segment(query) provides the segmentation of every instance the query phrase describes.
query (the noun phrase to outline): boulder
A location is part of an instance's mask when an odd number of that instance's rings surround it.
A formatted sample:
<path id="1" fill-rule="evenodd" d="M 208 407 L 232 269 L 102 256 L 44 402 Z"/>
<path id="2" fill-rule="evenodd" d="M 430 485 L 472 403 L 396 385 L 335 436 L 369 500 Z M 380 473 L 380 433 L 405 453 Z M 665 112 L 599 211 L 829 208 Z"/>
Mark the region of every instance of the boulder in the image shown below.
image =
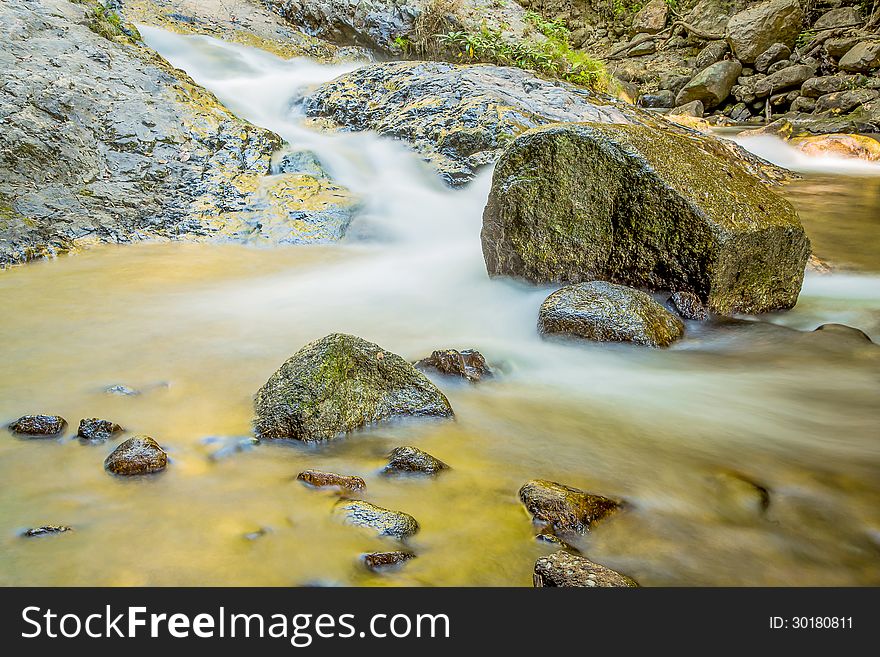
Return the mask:
<path id="1" fill-rule="evenodd" d="M 675 95 L 690 81 L 691 76 L 681 74 L 674 72 L 671 72 L 661 75 L 659 83 L 659 90 L 667 90 L 671 92 Z"/>
<path id="2" fill-rule="evenodd" d="M 334 488 L 352 492 L 363 491 L 366 487 L 365 481 L 360 477 L 308 469 L 299 473 L 296 479 L 316 488 Z"/>
<path id="3" fill-rule="evenodd" d="M 646 108 L 655 108 L 659 109 L 672 108 L 675 104 L 676 95 L 670 90 L 660 90 L 654 94 L 644 94 L 639 97 L 639 105 Z"/>
<path id="4" fill-rule="evenodd" d="M 669 113 L 670 116 L 678 116 L 702 118 L 705 109 L 702 101 L 698 100 L 694 100 L 684 104 L 673 108 Z"/>
<path id="5" fill-rule="evenodd" d="M 815 110 L 816 104 L 816 99 L 804 96 L 800 96 L 792 102 L 791 109 L 792 112 L 807 113 L 811 113 Z"/>
<path id="6" fill-rule="evenodd" d="M 394 551 L 368 553 L 361 556 L 365 566 L 370 570 L 375 571 L 379 571 L 401 565 L 407 561 L 416 558 L 416 554 L 410 551 L 400 550 Z"/>
<path id="7" fill-rule="evenodd" d="M 752 63 L 773 44 L 780 43 L 792 48 L 802 28 L 803 14 L 798 0 L 769 0 L 758 5 L 750 7 L 734 15 L 727 23 L 727 39 L 736 57 L 746 63 Z"/>
<path id="8" fill-rule="evenodd" d="M 769 66 L 767 70 L 767 74 L 770 75 L 777 72 L 790 67 L 795 66 L 795 62 L 794 62 L 789 59 L 778 61 Z"/>
<path id="9" fill-rule="evenodd" d="M 819 17 L 813 24 L 812 29 L 816 31 L 838 28 L 860 26 L 864 24 L 864 20 L 861 13 L 857 7 L 840 7 L 826 12 Z"/>
<path id="10" fill-rule="evenodd" d="M 514 141 L 496 166 L 490 196 L 483 216 L 482 247 L 490 276 L 512 276 L 540 283 L 561 283 L 602 280 L 651 289 L 672 289 L 695 292 L 711 311 L 719 314 L 754 313 L 792 307 L 797 299 L 810 246 L 792 205 L 726 155 L 722 143 L 710 137 L 674 134 L 631 125 L 574 124 L 549 126 L 530 131 Z"/>
<path id="11" fill-rule="evenodd" d="M 811 78 L 805 81 L 801 87 L 801 92 L 803 96 L 814 98 L 818 98 L 826 94 L 855 89 L 861 87 L 866 83 L 867 79 L 864 75 L 834 75 Z"/>
<path id="12" fill-rule="evenodd" d="M 651 0 L 647 4 L 638 11 L 633 17 L 631 29 L 636 33 L 656 34 L 664 29 L 668 17 L 669 7 L 664 0 Z"/>
<path id="13" fill-rule="evenodd" d="M 863 41 L 854 46 L 845 53 L 839 60 L 838 65 L 842 70 L 850 72 L 867 72 L 873 69 L 880 67 L 880 41 Z"/>
<path id="14" fill-rule="evenodd" d="M 880 162 L 880 142 L 868 136 L 847 134 L 822 135 L 797 137 L 791 139 L 790 143 L 806 154 L 815 156 L 822 155 L 833 155 L 843 157 L 859 159 L 872 162 Z"/>
<path id="15" fill-rule="evenodd" d="M 164 470 L 167 464 L 167 454 L 159 444 L 151 437 L 142 435 L 133 437 L 120 444 L 106 459 L 104 463 L 105 468 L 113 474 L 126 476 L 148 474 Z"/>
<path id="16" fill-rule="evenodd" d="M 539 313 L 539 330 L 544 335 L 573 337 L 604 342 L 626 342 L 655 347 L 665 347 L 684 335 L 684 327 L 678 319 L 647 294 L 639 290 L 603 281 L 592 281 L 567 286 L 550 295 L 541 306 Z"/>
<path id="17" fill-rule="evenodd" d="M 846 113 L 862 105 L 880 97 L 880 92 L 870 89 L 858 89 L 849 91 L 842 91 L 823 95 L 817 99 L 815 111 L 818 113 L 830 111 L 836 113 Z"/>
<path id="18" fill-rule="evenodd" d="M 305 346 L 282 365 L 256 394 L 255 403 L 256 416 L 255 427 L 256 435 L 262 440 L 285 439 L 308 441 L 327 440 L 369 424 L 398 417 L 452 417 L 453 411 L 443 393 L 421 373 L 402 358 L 356 336 L 335 333 Z"/>
<path id="19" fill-rule="evenodd" d="M 29 529 L 23 532 L 22 536 L 30 538 L 35 537 L 39 537 L 58 534 L 72 531 L 72 528 L 68 526 L 54 525 L 46 525 Z"/>
<path id="20" fill-rule="evenodd" d="M 656 42 L 652 40 L 638 42 L 626 52 L 628 57 L 639 57 L 654 54 L 657 50 L 657 46 Z M 638 41 L 639 38 L 646 35 L 639 34 L 633 41 Z"/>
<path id="21" fill-rule="evenodd" d="M 759 72 L 766 72 L 771 65 L 783 60 L 787 60 L 790 56 L 792 51 L 788 45 L 781 43 L 775 43 L 756 58 L 754 65 L 755 70 Z"/>
<path id="22" fill-rule="evenodd" d="M 84 441 L 90 441 L 95 442 L 108 440 L 115 434 L 125 430 L 120 426 L 112 421 L 94 418 L 80 420 L 77 436 Z"/>
<path id="23" fill-rule="evenodd" d="M 706 33 L 719 34 L 724 34 L 730 17 L 746 4 L 743 0 L 699 0 L 684 18 L 685 22 Z"/>
<path id="24" fill-rule="evenodd" d="M 444 375 L 463 378 L 471 382 L 477 382 L 484 378 L 492 377 L 493 373 L 481 353 L 475 350 L 466 350 L 460 351 L 452 349 L 436 350 L 430 356 L 415 363 L 415 367 L 421 370 L 435 371 Z"/>
<path id="25" fill-rule="evenodd" d="M 814 332 L 821 332 L 848 339 L 853 339 L 860 342 L 874 343 L 870 336 L 860 329 L 837 323 L 830 323 L 821 325 L 815 329 Z"/>
<path id="26" fill-rule="evenodd" d="M 723 40 L 709 42 L 698 54 L 695 60 L 694 69 L 695 74 L 703 70 L 709 66 L 724 59 L 725 55 L 729 52 L 729 45 Z"/>
<path id="27" fill-rule="evenodd" d="M 29 415 L 23 416 L 11 423 L 8 427 L 11 432 L 22 435 L 31 436 L 55 436 L 61 433 L 67 424 L 63 417 L 52 415 L 39 415 Z"/>
<path id="28" fill-rule="evenodd" d="M 795 87 L 799 87 L 806 81 L 815 76 L 815 70 L 812 66 L 806 65 L 794 65 L 782 69 L 769 75 L 755 84 L 755 93 L 758 98 L 763 98 L 772 94 Z"/>
<path id="29" fill-rule="evenodd" d="M 700 321 L 705 320 L 709 313 L 696 294 L 689 292 L 675 292 L 670 297 L 668 301 L 668 305 L 683 318 L 691 320 Z"/>
<path id="30" fill-rule="evenodd" d="M 829 39 L 825 41 L 824 45 L 828 55 L 835 58 L 839 58 L 846 54 L 852 48 L 863 40 L 865 36 L 847 36 Z"/>
<path id="31" fill-rule="evenodd" d="M 621 507 L 621 502 L 601 496 L 588 493 L 582 490 L 547 480 L 531 480 L 520 488 L 519 497 L 536 523 L 546 526 L 555 533 L 563 533 L 567 532 L 582 533 L 590 530 L 593 524 L 618 511 Z"/>
<path id="32" fill-rule="evenodd" d="M 388 474 L 401 473 L 435 474 L 443 470 L 449 469 L 448 465 L 425 451 L 411 446 L 402 446 L 394 449 L 389 456 L 389 461 L 383 471 Z"/>
<path id="33" fill-rule="evenodd" d="M 373 530 L 379 535 L 403 540 L 413 535 L 419 531 L 419 525 L 415 518 L 405 513 L 386 509 L 361 500 L 340 500 L 334 508 L 334 513 L 341 518 L 348 524 Z"/>
<path id="34" fill-rule="evenodd" d="M 727 98 L 733 86 L 739 77 L 742 70 L 741 64 L 735 60 L 722 60 L 710 65 L 695 76 L 689 83 L 685 85 L 676 97 L 676 104 L 680 106 L 698 100 L 702 102 L 705 108 L 710 109 L 715 107 Z"/>
<path id="35" fill-rule="evenodd" d="M 538 559 L 535 564 L 533 582 L 535 587 L 638 587 L 637 583 L 631 578 L 599 564 L 594 563 L 585 557 L 561 550 L 552 554 Z"/>

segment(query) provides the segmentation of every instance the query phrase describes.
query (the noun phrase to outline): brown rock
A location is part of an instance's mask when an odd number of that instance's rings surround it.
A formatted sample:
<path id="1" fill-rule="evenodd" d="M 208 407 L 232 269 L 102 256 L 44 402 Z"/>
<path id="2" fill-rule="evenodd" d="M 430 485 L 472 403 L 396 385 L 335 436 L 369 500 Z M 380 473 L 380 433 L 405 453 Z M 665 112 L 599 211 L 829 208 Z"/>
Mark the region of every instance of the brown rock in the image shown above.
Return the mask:
<path id="1" fill-rule="evenodd" d="M 21 417 L 9 425 L 10 431 L 19 434 L 31 436 L 54 436 L 60 434 L 64 429 L 67 424 L 63 417 L 50 415 L 27 415 Z"/>
<path id="2" fill-rule="evenodd" d="M 482 354 L 475 350 L 468 350 L 458 351 L 454 349 L 435 350 L 430 356 L 415 363 L 416 368 L 422 370 L 434 370 L 442 374 L 464 378 L 471 382 L 476 382 L 482 379 L 492 377 L 493 373 Z"/>
<path id="3" fill-rule="evenodd" d="M 315 488 L 326 488 L 333 487 L 354 492 L 364 490 L 366 486 L 365 482 L 362 478 L 357 476 L 345 475 L 308 469 L 299 473 L 296 479 L 306 483 Z"/>
<path id="4" fill-rule="evenodd" d="M 583 533 L 589 530 L 593 524 L 614 513 L 622 506 L 621 502 L 593 494 L 561 484 L 545 480 L 533 480 L 526 483 L 519 491 L 519 497 L 536 522 L 548 525 L 555 531 Z"/>
<path id="5" fill-rule="evenodd" d="M 363 562 L 367 568 L 374 571 L 381 570 L 400 565 L 412 559 L 416 558 L 416 554 L 410 551 L 398 550 L 397 551 L 379 552 L 369 553 L 362 555 Z"/>
<path id="6" fill-rule="evenodd" d="M 45 525 L 38 527 L 29 529 L 22 534 L 22 536 L 31 538 L 32 537 L 38 537 L 57 534 L 72 531 L 72 527 L 67 526 Z"/>
<path id="7" fill-rule="evenodd" d="M 669 306 L 682 317 L 686 319 L 701 321 L 706 319 L 708 315 L 708 311 L 697 295 L 691 292 L 675 292 L 670 297 L 668 301 Z"/>
<path id="8" fill-rule="evenodd" d="M 389 456 L 389 462 L 383 470 L 387 473 L 412 473 L 435 474 L 442 470 L 449 469 L 448 465 L 425 451 L 411 446 L 402 446 L 394 449 Z"/>
<path id="9" fill-rule="evenodd" d="M 585 557 L 568 553 L 564 551 L 558 551 L 548 556 L 538 559 L 535 565 L 533 581 L 535 587 L 638 587 L 637 583 L 631 578 L 599 564 L 594 563 Z"/>
<path id="10" fill-rule="evenodd" d="M 84 441 L 106 441 L 116 433 L 124 431 L 124 429 L 119 425 L 110 421 L 96 418 L 88 418 L 80 421 L 77 436 Z"/>
<path id="11" fill-rule="evenodd" d="M 164 470 L 167 464 L 167 454 L 157 442 L 150 436 L 134 436 L 120 444 L 107 458 L 104 464 L 106 469 L 115 474 L 126 476 L 148 474 Z"/>

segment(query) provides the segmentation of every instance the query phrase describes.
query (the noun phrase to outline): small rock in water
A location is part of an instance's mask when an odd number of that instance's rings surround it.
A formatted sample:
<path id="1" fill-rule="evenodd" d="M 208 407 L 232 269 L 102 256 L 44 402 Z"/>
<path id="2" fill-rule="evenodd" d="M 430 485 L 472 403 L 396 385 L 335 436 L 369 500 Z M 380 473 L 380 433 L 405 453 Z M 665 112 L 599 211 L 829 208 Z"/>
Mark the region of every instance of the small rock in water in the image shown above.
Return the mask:
<path id="1" fill-rule="evenodd" d="M 325 488 L 332 487 L 354 492 L 366 489 L 366 483 L 361 477 L 314 470 L 309 469 L 301 472 L 297 475 L 297 479 L 306 483 L 315 488 Z"/>
<path id="2" fill-rule="evenodd" d="M 39 436 L 55 436 L 61 433 L 67 424 L 63 417 L 51 415 L 27 415 L 21 417 L 9 425 L 9 430 L 20 435 Z"/>
<path id="3" fill-rule="evenodd" d="M 705 320 L 708 315 L 707 310 L 697 295 L 691 292 L 674 292 L 670 297 L 668 301 L 669 306 L 685 319 L 700 321 Z"/>
<path id="4" fill-rule="evenodd" d="M 721 472 L 713 475 L 711 481 L 715 495 L 714 500 L 716 508 L 722 515 L 735 520 L 746 520 L 762 515 L 770 506 L 770 494 L 767 488 L 753 481 L 744 475 L 734 472 Z"/>
<path id="5" fill-rule="evenodd" d="M 137 390 L 121 384 L 115 384 L 117 385 L 112 385 L 106 388 L 105 391 L 107 394 L 123 396 L 136 396 L 142 394 Z"/>
<path id="6" fill-rule="evenodd" d="M 416 368 L 423 370 L 435 370 L 444 375 L 457 376 L 466 379 L 471 382 L 476 382 L 482 379 L 490 377 L 494 374 L 487 364 L 482 354 L 475 350 L 468 350 L 458 351 L 451 348 L 446 350 L 435 350 L 430 356 L 415 363 Z"/>
<path id="7" fill-rule="evenodd" d="M 363 562 L 367 568 L 374 571 L 381 570 L 400 565 L 409 560 L 416 558 L 415 553 L 408 551 L 399 550 L 395 551 L 367 553 L 362 556 Z"/>
<path id="8" fill-rule="evenodd" d="M 220 445 L 216 450 L 209 454 L 208 458 L 213 461 L 218 461 L 236 454 L 251 450 L 254 447 L 260 442 L 252 436 L 233 436 L 231 437 L 211 437 L 201 440 L 205 444 L 212 444 L 219 443 Z"/>
<path id="9" fill-rule="evenodd" d="M 121 443 L 107 458 L 104 464 L 106 469 L 117 475 L 139 475 L 152 473 L 164 470 L 167 464 L 167 454 L 155 440 L 148 436 L 135 436 Z"/>
<path id="10" fill-rule="evenodd" d="M 368 528 L 375 531 L 381 536 L 393 537 L 401 540 L 413 535 L 419 531 L 419 525 L 415 518 L 405 513 L 386 509 L 361 500 L 342 500 L 334 507 L 334 512 L 344 518 L 347 523 L 355 526 Z"/>
<path id="11" fill-rule="evenodd" d="M 119 425 L 110 421 L 96 418 L 89 418 L 80 420 L 77 436 L 84 441 L 106 441 L 116 433 L 124 431 L 124 429 Z"/>
<path id="12" fill-rule="evenodd" d="M 442 470 L 449 469 L 448 465 L 425 451 L 411 446 L 403 446 L 394 449 L 389 456 L 389 461 L 383 471 L 387 473 L 414 473 L 435 474 Z"/>
<path id="13" fill-rule="evenodd" d="M 604 497 L 587 493 L 578 489 L 554 482 L 543 480 L 532 480 L 523 485 L 519 492 L 519 497 L 536 522 L 548 525 L 555 531 L 583 533 L 591 528 L 592 524 L 614 513 L 622 506 L 620 502 Z"/>
<path id="14" fill-rule="evenodd" d="M 254 531 L 246 533 L 242 536 L 249 541 L 254 541 L 268 534 L 272 530 L 262 527 Z"/>
<path id="15" fill-rule="evenodd" d="M 873 343 L 872 338 L 860 329 L 837 323 L 830 323 L 821 325 L 814 330 L 814 332 L 820 332 L 837 335 L 838 336 L 855 338 L 869 343 Z"/>
<path id="16" fill-rule="evenodd" d="M 21 535 L 25 537 L 38 537 L 68 532 L 73 530 L 68 526 L 45 525 L 38 527 L 29 529 Z"/>
<path id="17" fill-rule="evenodd" d="M 637 583 L 631 578 L 594 562 L 582 556 L 576 555 L 563 551 L 559 551 L 547 556 L 539 558 L 536 562 L 534 570 L 533 581 L 535 587 L 638 587 Z"/>

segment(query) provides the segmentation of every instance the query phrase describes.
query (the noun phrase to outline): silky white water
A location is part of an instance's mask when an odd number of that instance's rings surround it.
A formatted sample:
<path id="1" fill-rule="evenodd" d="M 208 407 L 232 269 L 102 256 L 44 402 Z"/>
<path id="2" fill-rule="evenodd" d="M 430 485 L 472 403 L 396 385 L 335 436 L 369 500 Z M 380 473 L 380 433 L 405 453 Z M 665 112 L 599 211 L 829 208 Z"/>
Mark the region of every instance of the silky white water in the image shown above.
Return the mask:
<path id="1" fill-rule="evenodd" d="M 134 433 L 148 433 L 168 449 L 173 461 L 164 474 L 123 482 L 104 473 L 101 462 L 114 445 L 84 446 L 69 437 L 58 441 L 0 440 L 1 507 L 4 520 L 0 582 L 36 584 L 194 584 L 529 585 L 534 560 L 553 548 L 538 541 L 516 492 L 527 479 L 545 478 L 627 500 L 631 506 L 577 543 L 591 558 L 633 576 L 643 584 L 880 584 L 880 471 L 878 359 L 874 346 L 810 331 L 823 322 L 845 322 L 880 338 L 880 263 L 876 248 L 879 178 L 853 178 L 833 164 L 787 189 L 822 257 L 847 264 L 838 274 L 808 277 L 797 308 L 758 321 L 688 324 L 686 338 L 668 350 L 542 341 L 536 333 L 537 307 L 551 290 L 487 277 L 478 238 L 491 172 L 486 171 L 464 189 L 450 190 L 407 146 L 366 133 L 326 133 L 308 127 L 297 105 L 306 90 L 357 66 L 281 60 L 257 50 L 141 27 L 145 41 L 245 119 L 278 132 L 293 148 L 312 150 L 335 181 L 356 193 L 363 206 L 342 243 L 262 248 L 231 245 L 155 244 L 96 248 L 75 256 L 19 268 L 0 276 L 0 297 L 7 312 L 0 322 L 0 419 L 32 412 L 59 413 L 75 425 L 81 417 L 109 417 Z M 388 423 L 318 447 L 265 445 L 218 459 L 212 454 L 250 432 L 252 394 L 284 360 L 312 339 L 337 331 L 357 334 L 413 361 L 438 348 L 478 348 L 499 371 L 497 379 L 473 386 L 436 378 L 456 410 L 456 421 Z M 365 477 L 369 502 L 414 514 L 423 527 L 410 546 L 420 556 L 399 571 L 373 575 L 358 564 L 358 554 L 395 545 L 341 524 L 329 514 L 335 496 L 306 489 L 292 478 L 307 466 Z M 390 480 L 379 473 L 389 450 L 403 444 L 418 445 L 453 467 L 435 479 Z M 764 515 L 750 507 L 748 487 L 729 484 L 728 472 L 769 488 L 772 503 Z M 72 524 L 75 532 L 29 543 L 17 535 L 22 528 L 48 523 Z M 144 390 L 135 398 L 108 397 L 101 389 L 116 382 Z M 262 527 L 268 531 L 254 541 L 243 536 Z"/>

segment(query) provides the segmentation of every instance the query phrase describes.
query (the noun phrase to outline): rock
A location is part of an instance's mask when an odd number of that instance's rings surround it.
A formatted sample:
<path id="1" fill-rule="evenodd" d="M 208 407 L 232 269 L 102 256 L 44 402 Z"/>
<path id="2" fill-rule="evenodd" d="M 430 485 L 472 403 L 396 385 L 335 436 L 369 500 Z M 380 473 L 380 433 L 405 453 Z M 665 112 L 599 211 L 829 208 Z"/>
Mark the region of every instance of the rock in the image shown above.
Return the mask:
<path id="1" fill-rule="evenodd" d="M 149 436 L 142 435 L 130 438 L 119 445 L 106 459 L 104 463 L 105 469 L 117 475 L 140 475 L 163 471 L 167 464 L 167 454 L 157 442 Z"/>
<path id="2" fill-rule="evenodd" d="M 835 75 L 833 76 L 825 76 L 812 78 L 805 81 L 801 88 L 801 95 L 812 98 L 818 98 L 823 95 L 836 92 L 850 90 L 861 87 L 866 83 L 867 79 L 864 75 Z"/>
<path id="3" fill-rule="evenodd" d="M 11 432 L 18 434 L 30 436 L 55 436 L 62 433 L 67 424 L 63 417 L 50 415 L 27 415 L 19 418 L 10 424 L 8 427 Z"/>
<path id="4" fill-rule="evenodd" d="M 627 51 L 627 57 L 639 57 L 654 54 L 657 50 L 657 45 L 655 41 L 651 40 L 652 41 L 644 41 L 635 45 Z M 642 35 L 637 35 L 636 40 Z"/>
<path id="5" fill-rule="evenodd" d="M 684 335 L 684 327 L 680 321 L 644 292 L 623 286 L 601 281 L 593 281 L 567 286 L 550 295 L 541 306 L 539 313 L 539 331 L 545 335 L 560 335 L 604 342 L 628 342 L 655 347 L 665 347 Z"/>
<path id="6" fill-rule="evenodd" d="M 690 81 L 691 77 L 687 75 L 683 75 L 672 72 L 661 75 L 659 86 L 659 90 L 667 90 L 676 95 L 686 84 Z"/>
<path id="7" fill-rule="evenodd" d="M 829 323 L 821 325 L 815 329 L 814 332 L 820 332 L 848 338 L 852 338 L 864 342 L 873 343 L 872 338 L 860 329 L 837 323 Z"/>
<path id="8" fill-rule="evenodd" d="M 705 108 L 701 100 L 694 100 L 685 104 L 675 107 L 670 111 L 670 115 L 675 116 L 687 116 L 699 118 L 703 116 Z"/>
<path id="9" fill-rule="evenodd" d="M 766 487 L 756 483 L 744 475 L 734 472 L 722 472 L 712 475 L 710 485 L 714 494 L 711 502 L 717 511 L 723 516 L 733 520 L 748 520 L 761 515 L 770 507 L 770 493 Z"/>
<path id="10" fill-rule="evenodd" d="M 415 367 L 421 370 L 429 370 L 438 372 L 445 375 L 460 377 L 472 382 L 477 382 L 484 378 L 492 377 L 493 373 L 481 353 L 475 350 L 467 350 L 459 351 L 452 349 L 446 350 L 435 350 L 430 356 L 415 363 Z"/>
<path id="11" fill-rule="evenodd" d="M 449 469 L 448 465 L 430 454 L 412 446 L 402 446 L 394 449 L 389 456 L 389 461 L 384 469 L 384 473 L 412 473 L 435 474 L 443 470 Z"/>
<path id="12" fill-rule="evenodd" d="M 850 72 L 867 72 L 873 69 L 880 67 L 880 41 L 863 41 L 854 46 L 845 53 L 839 60 L 838 65 L 842 70 Z"/>
<path id="13" fill-rule="evenodd" d="M 340 500 L 334 508 L 334 513 L 342 517 L 348 524 L 373 530 L 381 536 L 392 537 L 401 540 L 408 538 L 419 531 L 419 524 L 413 517 L 405 513 L 386 509 L 361 500 Z"/>
<path id="14" fill-rule="evenodd" d="M 259 444 L 258 440 L 252 436 L 210 436 L 199 441 L 204 444 L 214 444 L 218 447 L 207 456 L 212 461 L 219 461 L 244 452 L 250 451 Z"/>
<path id="15" fill-rule="evenodd" d="M 880 162 L 880 142 L 870 137 L 862 135 L 833 134 L 791 138 L 790 143 L 806 154 L 815 156 L 822 155 L 832 155 L 863 160 L 873 162 Z"/>
<path id="16" fill-rule="evenodd" d="M 482 246 L 489 274 L 511 276 L 542 283 L 563 283 L 600 279 L 638 287 L 692 291 L 716 314 L 756 313 L 795 305 L 810 245 L 791 205 L 718 149 L 721 143 L 710 137 L 682 136 L 635 126 L 579 124 L 549 126 L 528 132 L 513 142 L 496 166 L 490 195 L 483 217 Z"/>
<path id="17" fill-rule="evenodd" d="M 110 421 L 96 418 L 88 418 L 80 421 L 77 436 L 84 441 L 106 441 L 116 433 L 124 431 L 124 429 L 119 425 Z"/>
<path id="18" fill-rule="evenodd" d="M 807 65 L 794 65 L 778 71 L 757 82 L 755 86 L 755 93 L 758 98 L 762 98 L 781 91 L 800 86 L 815 75 L 815 69 Z"/>
<path id="19" fill-rule="evenodd" d="M 782 60 L 787 60 L 790 56 L 792 51 L 788 45 L 781 43 L 774 43 L 769 47 L 760 55 L 756 59 L 754 63 L 755 70 L 759 72 L 766 72 L 771 65 Z"/>
<path id="20" fill-rule="evenodd" d="M 816 109 L 816 99 L 803 96 L 800 96 L 792 102 L 791 108 L 791 112 L 811 113 Z"/>
<path id="21" fill-rule="evenodd" d="M 767 74 L 770 75 L 777 72 L 790 67 L 795 66 L 794 62 L 790 60 L 782 60 L 774 63 L 769 66 L 767 70 Z"/>
<path id="22" fill-rule="evenodd" d="M 676 104 L 680 107 L 696 100 L 701 101 L 706 109 L 714 108 L 727 98 L 742 69 L 741 64 L 735 60 L 722 60 L 709 66 L 696 75 L 690 82 L 683 87 L 676 98 Z"/>
<path id="23" fill-rule="evenodd" d="M 255 541 L 271 533 L 271 528 L 261 527 L 256 530 L 249 532 L 245 533 L 243 536 L 244 539 L 250 541 Z"/>
<path id="24" fill-rule="evenodd" d="M 729 52 L 729 46 L 724 40 L 709 42 L 697 55 L 694 66 L 694 72 L 695 74 L 724 59 L 725 55 Z"/>
<path id="25" fill-rule="evenodd" d="M 550 555 L 540 558 L 536 561 L 533 578 L 535 587 L 637 587 L 638 585 L 634 580 L 627 576 L 595 563 L 584 557 L 561 550 Z"/>
<path id="26" fill-rule="evenodd" d="M 691 320 L 700 321 L 705 320 L 708 316 L 708 312 L 696 294 L 689 292 L 675 292 L 670 297 L 668 301 L 668 305 L 683 318 Z"/>
<path id="27" fill-rule="evenodd" d="M 661 90 L 654 94 L 643 94 L 639 99 L 639 105 L 646 108 L 672 108 L 675 104 L 675 94 L 669 90 Z"/>
<path id="28" fill-rule="evenodd" d="M 802 28 L 803 14 L 798 0 L 769 0 L 758 5 L 750 7 L 734 15 L 727 24 L 727 39 L 736 57 L 743 62 L 752 63 L 773 44 L 780 43 L 792 48 Z"/>
<path id="29" fill-rule="evenodd" d="M 839 58 L 846 54 L 852 48 L 863 40 L 864 36 L 857 36 L 847 36 L 829 39 L 825 41 L 824 45 L 828 55 L 835 58 Z"/>
<path id="30" fill-rule="evenodd" d="M 72 531 L 72 528 L 68 526 L 54 525 L 45 525 L 38 527 L 29 529 L 23 532 L 22 536 L 27 537 L 38 537 L 57 534 Z"/>
<path id="31" fill-rule="evenodd" d="M 297 475 L 297 479 L 306 483 L 315 488 L 325 488 L 330 487 L 353 492 L 357 492 L 365 490 L 366 484 L 362 478 L 357 476 L 344 475 L 328 472 L 324 472 L 310 469 L 301 472 Z"/>
<path id="32" fill-rule="evenodd" d="M 554 532 L 564 533 L 568 532 L 583 533 L 590 530 L 593 524 L 618 511 L 622 507 L 620 502 L 561 484 L 545 480 L 531 480 L 520 488 L 519 497 L 536 523 L 546 525 Z"/>
<path id="33" fill-rule="evenodd" d="M 255 405 L 256 412 L 255 431 L 259 439 L 292 439 L 306 441 L 327 440 L 369 424 L 398 417 L 451 417 L 453 412 L 446 397 L 422 374 L 402 358 L 356 336 L 335 333 L 307 345 L 285 362 L 256 394 Z"/>
<path id="34" fill-rule="evenodd" d="M 841 7 L 826 12 L 819 17 L 813 24 L 812 29 L 816 31 L 838 28 L 857 26 L 863 25 L 864 21 L 858 8 L 854 7 Z"/>
<path id="35" fill-rule="evenodd" d="M 651 0 L 646 4 L 633 16 L 632 25 L 632 30 L 637 33 L 656 34 L 664 29 L 668 17 L 669 7 L 664 0 Z"/>
<path id="36" fill-rule="evenodd" d="M 740 102 L 730 108 L 728 115 L 731 119 L 741 124 L 751 118 L 751 113 L 746 104 Z"/>
<path id="37" fill-rule="evenodd" d="M 108 394 L 122 396 L 136 396 L 141 394 L 140 391 L 121 384 L 115 384 L 117 385 L 112 385 L 106 388 L 105 391 Z"/>
<path id="38" fill-rule="evenodd" d="M 378 571 L 401 565 L 407 561 L 416 558 L 416 554 L 410 551 L 396 550 L 397 551 L 379 552 L 368 553 L 361 556 L 364 564 L 369 570 Z"/>
<path id="39" fill-rule="evenodd" d="M 859 89 L 850 91 L 842 91 L 823 95 L 817 99 L 815 112 L 821 112 L 832 111 L 836 113 L 846 113 L 861 105 L 867 103 L 880 97 L 880 92 L 869 89 Z"/>

